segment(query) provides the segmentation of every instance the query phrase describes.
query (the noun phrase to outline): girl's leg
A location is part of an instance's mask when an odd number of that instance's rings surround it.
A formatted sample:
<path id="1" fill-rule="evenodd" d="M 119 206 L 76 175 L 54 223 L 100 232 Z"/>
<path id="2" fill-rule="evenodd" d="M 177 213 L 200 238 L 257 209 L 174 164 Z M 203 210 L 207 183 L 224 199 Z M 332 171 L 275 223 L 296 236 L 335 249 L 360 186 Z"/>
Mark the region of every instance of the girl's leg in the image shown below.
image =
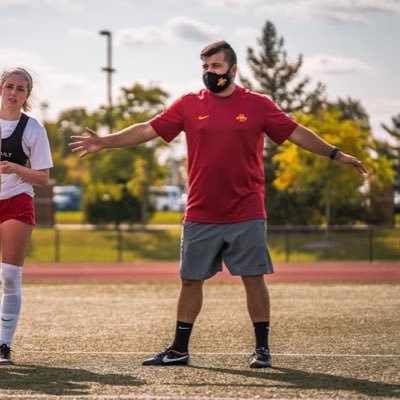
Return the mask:
<path id="1" fill-rule="evenodd" d="M 5 344 L 9 347 L 11 345 L 17 325 L 20 313 L 22 296 L 21 295 L 22 267 L 33 228 L 33 226 L 16 220 L 8 220 L 0 225 L 0 234 L 2 255 L 1 276 L 3 293 L 0 310 L 1 325 L 0 326 L 0 346 Z"/>

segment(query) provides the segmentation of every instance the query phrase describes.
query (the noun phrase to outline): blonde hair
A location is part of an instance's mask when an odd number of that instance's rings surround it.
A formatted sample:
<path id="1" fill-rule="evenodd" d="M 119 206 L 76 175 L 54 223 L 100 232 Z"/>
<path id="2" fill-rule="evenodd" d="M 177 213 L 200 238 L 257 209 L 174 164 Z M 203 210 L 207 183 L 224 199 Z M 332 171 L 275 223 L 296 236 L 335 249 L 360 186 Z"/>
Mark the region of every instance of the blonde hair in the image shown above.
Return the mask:
<path id="1" fill-rule="evenodd" d="M 2 87 L 6 79 L 10 76 L 15 74 L 20 75 L 24 77 L 28 84 L 28 96 L 26 100 L 22 106 L 22 108 L 25 112 L 30 111 L 32 107 L 31 106 L 29 99 L 33 86 L 33 80 L 31 75 L 25 68 L 19 67 L 14 67 L 16 68 L 11 68 L 6 70 L 1 74 L 0 83 L 0 87 Z"/>

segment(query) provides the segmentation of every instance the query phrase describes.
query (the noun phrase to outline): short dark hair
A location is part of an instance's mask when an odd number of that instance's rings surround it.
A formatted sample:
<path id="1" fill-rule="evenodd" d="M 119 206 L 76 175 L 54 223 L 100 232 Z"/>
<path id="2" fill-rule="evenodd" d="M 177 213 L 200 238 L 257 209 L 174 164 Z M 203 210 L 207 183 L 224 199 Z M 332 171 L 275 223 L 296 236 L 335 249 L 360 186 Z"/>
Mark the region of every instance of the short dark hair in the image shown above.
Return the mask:
<path id="1" fill-rule="evenodd" d="M 237 57 L 235 52 L 231 46 L 230 44 L 225 41 L 218 41 L 208 45 L 201 51 L 200 58 L 202 59 L 205 57 L 209 57 L 217 53 L 221 52 L 225 53 L 224 54 L 225 59 L 231 67 L 233 64 L 237 64 Z"/>

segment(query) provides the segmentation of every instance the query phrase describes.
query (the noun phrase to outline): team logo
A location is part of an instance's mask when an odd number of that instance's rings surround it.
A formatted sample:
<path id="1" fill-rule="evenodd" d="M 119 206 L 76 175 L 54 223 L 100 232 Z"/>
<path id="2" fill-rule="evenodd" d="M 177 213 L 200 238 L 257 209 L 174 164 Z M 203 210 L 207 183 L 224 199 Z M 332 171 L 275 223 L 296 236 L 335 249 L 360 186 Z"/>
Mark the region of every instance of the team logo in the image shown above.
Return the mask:
<path id="1" fill-rule="evenodd" d="M 247 117 L 243 114 L 240 114 L 236 116 L 236 120 L 242 123 L 247 121 Z"/>
<path id="2" fill-rule="evenodd" d="M 217 86 L 224 86 L 226 84 L 227 80 L 226 78 L 219 78 L 217 84 Z"/>

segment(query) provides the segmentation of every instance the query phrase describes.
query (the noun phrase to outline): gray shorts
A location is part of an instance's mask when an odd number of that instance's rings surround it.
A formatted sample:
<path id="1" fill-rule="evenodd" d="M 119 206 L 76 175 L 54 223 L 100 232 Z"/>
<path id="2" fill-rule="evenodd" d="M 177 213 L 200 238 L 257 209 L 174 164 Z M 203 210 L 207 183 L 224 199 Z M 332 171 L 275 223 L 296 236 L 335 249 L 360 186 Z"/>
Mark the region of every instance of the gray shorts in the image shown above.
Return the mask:
<path id="1" fill-rule="evenodd" d="M 232 275 L 247 276 L 270 274 L 274 272 L 266 241 L 267 237 L 266 220 L 262 219 L 257 219 L 237 223 L 219 224 L 196 223 L 187 221 L 183 222 L 181 245 L 181 252 L 180 275 L 182 279 L 203 280 L 210 278 L 222 269 L 222 259 Z"/>

